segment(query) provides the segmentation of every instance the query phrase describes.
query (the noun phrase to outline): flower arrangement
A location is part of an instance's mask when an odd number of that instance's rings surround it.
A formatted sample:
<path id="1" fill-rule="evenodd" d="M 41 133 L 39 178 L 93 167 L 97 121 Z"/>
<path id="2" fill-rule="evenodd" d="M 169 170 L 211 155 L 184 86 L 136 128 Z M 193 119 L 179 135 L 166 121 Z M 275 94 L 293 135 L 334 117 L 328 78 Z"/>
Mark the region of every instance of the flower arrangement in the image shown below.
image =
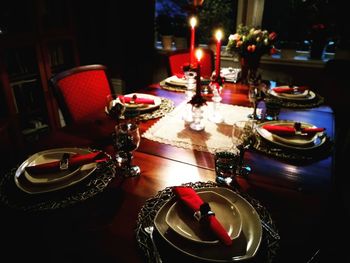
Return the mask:
<path id="1" fill-rule="evenodd" d="M 238 27 L 236 33 L 229 36 L 228 43 L 225 50 L 232 54 L 237 54 L 241 57 L 260 57 L 265 54 L 272 54 L 276 52 L 274 45 L 277 35 L 274 31 L 270 33 L 266 30 L 262 30 L 251 26 L 245 26 L 241 24 Z"/>

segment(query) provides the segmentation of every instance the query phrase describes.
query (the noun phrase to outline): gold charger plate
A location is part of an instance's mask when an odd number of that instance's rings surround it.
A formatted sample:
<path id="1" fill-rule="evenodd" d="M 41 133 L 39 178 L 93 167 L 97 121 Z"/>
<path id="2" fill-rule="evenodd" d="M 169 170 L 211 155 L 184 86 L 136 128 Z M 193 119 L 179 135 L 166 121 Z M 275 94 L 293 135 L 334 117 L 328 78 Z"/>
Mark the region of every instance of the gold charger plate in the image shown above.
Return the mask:
<path id="1" fill-rule="evenodd" d="M 40 155 L 44 155 L 50 153 L 50 151 L 54 152 L 58 151 L 63 152 L 72 152 L 82 154 L 86 154 L 91 152 L 90 150 L 81 148 L 58 148 L 45 151 L 39 152 L 31 156 L 21 164 L 15 173 L 14 180 L 18 188 L 27 193 L 32 194 L 37 194 L 50 192 L 66 188 L 76 184 L 86 178 L 94 172 L 96 168 L 97 164 L 95 163 L 86 164 L 80 167 L 80 168 L 74 175 L 68 177 L 64 180 L 49 184 L 41 184 L 33 183 L 28 180 L 25 175 L 25 168 L 34 160 Z"/>
<path id="2" fill-rule="evenodd" d="M 177 201 L 170 208 L 165 218 L 166 223 L 177 233 L 183 237 L 196 242 L 210 244 L 214 244 L 220 241 L 213 235 L 204 230 L 201 225 L 193 216 L 186 211 L 181 203 Z M 222 225 L 232 240 L 239 236 L 242 226 L 241 216 L 235 205 L 230 200 L 215 192 L 211 191 L 203 191 L 198 194 L 204 202 L 208 202 L 217 219 Z"/>
<path id="3" fill-rule="evenodd" d="M 287 137 L 283 137 L 272 133 L 262 127 L 267 124 L 269 125 L 290 126 L 294 125 L 295 121 L 283 120 L 279 120 L 277 121 L 271 121 L 262 123 L 257 125 L 256 129 L 257 133 L 265 139 L 273 143 L 284 147 L 301 150 L 308 150 L 313 149 L 322 145 L 323 145 L 326 140 L 326 136 L 324 136 L 324 132 L 320 132 L 311 137 L 302 135 L 296 135 Z M 305 122 L 300 122 L 302 128 L 316 128 L 316 126 Z"/>
<path id="4" fill-rule="evenodd" d="M 154 104 L 139 104 L 129 103 L 125 103 L 126 107 L 126 110 L 132 110 L 143 111 L 147 111 L 159 108 L 159 107 L 161 104 L 161 98 L 150 94 L 138 93 L 133 93 L 124 95 L 126 97 L 131 97 L 135 95 L 139 98 L 143 98 L 152 99 L 154 100 Z"/>
<path id="5" fill-rule="evenodd" d="M 40 174 L 30 173 L 24 170 L 24 175 L 28 181 L 34 184 L 45 184 L 54 183 L 65 180 L 71 176 L 75 175 L 79 171 L 81 167 L 77 167 L 79 168 L 65 170 L 53 173 L 42 173 Z M 37 153 L 33 155 L 28 159 L 27 158 L 28 164 L 25 166 L 33 166 L 50 162 L 62 160 L 61 159 L 64 153 L 69 153 L 67 154 L 73 155 L 77 153 L 77 151 L 72 151 L 68 149 L 63 148 L 61 149 L 54 149 L 41 152 Z M 85 150 L 83 154 L 87 153 Z"/>
<path id="6" fill-rule="evenodd" d="M 273 96 L 277 97 L 281 99 L 290 100 L 302 101 L 306 101 L 313 100 L 316 96 L 316 95 L 313 91 L 309 90 L 305 90 L 304 92 L 298 93 L 300 92 L 294 93 L 278 93 L 273 90 L 273 88 L 268 91 L 272 96 Z M 281 86 L 281 87 L 285 87 L 284 86 Z M 285 86 L 286 87 L 288 87 L 289 86 Z"/>
<path id="7" fill-rule="evenodd" d="M 172 205 L 178 200 L 175 197 L 166 202 L 159 210 L 156 215 L 154 221 L 155 227 L 162 239 L 175 249 L 175 250 L 184 254 L 190 258 L 200 260 L 207 262 L 233 262 L 248 259 L 254 257 L 258 250 L 262 239 L 262 228 L 259 216 L 257 212 L 251 204 L 242 197 L 229 189 L 222 187 L 210 187 L 197 190 L 198 193 L 205 191 L 212 191 L 227 198 L 230 202 L 234 204 L 241 215 L 242 227 L 239 237 L 233 240 L 233 244 L 230 246 L 226 246 L 219 242 L 211 245 L 198 243 L 185 239 L 173 231 L 168 225 L 165 220 L 167 214 Z"/>

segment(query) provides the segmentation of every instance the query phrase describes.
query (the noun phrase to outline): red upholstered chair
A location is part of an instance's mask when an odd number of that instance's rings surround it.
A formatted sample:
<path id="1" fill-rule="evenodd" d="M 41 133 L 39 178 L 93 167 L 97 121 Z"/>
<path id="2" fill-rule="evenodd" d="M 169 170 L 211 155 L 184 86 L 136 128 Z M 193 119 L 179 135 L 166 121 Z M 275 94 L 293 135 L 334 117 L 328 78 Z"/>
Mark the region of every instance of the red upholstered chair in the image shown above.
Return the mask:
<path id="1" fill-rule="evenodd" d="M 185 49 L 183 50 L 178 50 L 168 53 L 168 72 L 169 76 L 175 75 L 178 74 L 183 74 L 183 70 L 182 68 L 184 64 L 189 64 L 190 60 L 190 53 L 189 49 Z M 203 56 L 201 60 L 201 76 L 206 79 L 209 79 L 214 69 L 214 52 L 210 49 L 206 48 L 202 48 L 203 52 Z"/>
<path id="2" fill-rule="evenodd" d="M 50 79 L 52 85 L 57 96 L 58 103 L 66 123 L 68 124 L 87 121 L 97 114 L 103 113 L 106 101 L 106 96 L 112 92 L 112 87 L 106 72 L 106 67 L 102 65 L 97 64 L 95 65 L 90 65 L 80 66 L 58 73 Z"/>

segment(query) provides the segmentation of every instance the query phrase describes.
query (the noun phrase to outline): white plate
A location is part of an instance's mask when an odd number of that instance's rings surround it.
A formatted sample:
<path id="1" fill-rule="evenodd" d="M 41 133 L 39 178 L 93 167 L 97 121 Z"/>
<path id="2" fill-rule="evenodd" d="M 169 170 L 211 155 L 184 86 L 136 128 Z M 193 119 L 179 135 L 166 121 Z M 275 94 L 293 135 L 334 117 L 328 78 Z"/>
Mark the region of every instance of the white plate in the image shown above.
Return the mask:
<path id="1" fill-rule="evenodd" d="M 177 201 L 169 209 L 165 219 L 166 223 L 176 232 L 183 237 L 196 242 L 210 244 L 219 243 L 218 239 L 203 228 L 199 222 L 186 210 L 181 202 Z M 203 191 L 198 194 L 204 202 L 209 204 L 217 219 L 222 225 L 232 240 L 238 237 L 241 231 L 242 223 L 240 214 L 233 203 L 223 196 L 212 191 Z"/>
<path id="2" fill-rule="evenodd" d="M 306 101 L 314 99 L 316 96 L 316 95 L 313 91 L 309 90 L 305 90 L 304 92 L 300 93 L 278 93 L 273 90 L 273 88 L 268 91 L 272 96 L 274 96 L 283 99 L 289 100 Z M 283 87 L 285 86 L 280 86 Z M 287 87 L 286 85 L 285 87 Z"/>
<path id="3" fill-rule="evenodd" d="M 241 232 L 238 238 L 233 240 L 233 244 L 230 246 L 226 246 L 220 242 L 208 245 L 194 242 L 183 238 L 172 230 L 165 221 L 166 216 L 168 211 L 177 200 L 175 197 L 166 202 L 159 210 L 156 215 L 154 221 L 155 227 L 159 233 L 162 239 L 170 245 L 177 251 L 186 255 L 190 258 L 207 262 L 233 262 L 248 259 L 254 257 L 258 250 L 262 239 L 262 228 L 259 216 L 253 206 L 241 196 L 226 188 L 222 187 L 214 187 L 212 188 L 204 188 L 197 191 L 199 193 L 205 191 L 212 191 L 227 198 L 232 203 L 235 205 L 241 216 L 242 228 Z"/>
<path id="4" fill-rule="evenodd" d="M 16 171 L 14 178 L 16 184 L 18 188 L 27 193 L 32 194 L 37 194 L 55 191 L 61 189 L 74 185 L 86 178 L 94 172 L 96 168 L 96 163 L 86 164 L 80 167 L 79 171 L 74 174 L 75 175 L 69 177 L 64 180 L 49 184 L 40 184 L 32 183 L 27 179 L 25 175 L 24 170 L 34 159 L 39 158 L 36 156 L 49 153 L 51 151 L 55 152 L 56 151 L 72 152 L 82 154 L 86 154 L 92 152 L 88 150 L 80 148 L 60 148 L 39 152 L 33 155 L 23 162 Z"/>
<path id="5" fill-rule="evenodd" d="M 275 144 L 283 146 L 289 148 L 301 150 L 307 150 L 315 148 L 320 146 L 326 141 L 326 136 L 324 136 L 324 132 L 320 132 L 311 137 L 309 136 L 298 135 L 287 137 L 283 137 L 272 133 L 263 128 L 264 125 L 294 126 L 295 121 L 281 120 L 277 121 L 273 121 L 262 123 L 257 125 L 256 131 L 260 135 L 265 139 Z M 302 128 L 317 128 L 316 126 L 305 122 L 300 122 Z"/>
<path id="6" fill-rule="evenodd" d="M 187 80 L 183 78 L 179 78 L 175 75 L 174 75 L 170 77 L 169 77 L 164 80 L 166 84 L 168 84 L 178 86 L 186 86 L 187 84 Z"/>
<path id="7" fill-rule="evenodd" d="M 139 98 L 143 98 L 152 99 L 154 100 L 154 104 L 132 104 L 126 103 L 126 110 L 135 110 L 135 109 L 139 111 L 146 111 L 158 108 L 161 104 L 161 98 L 150 94 L 136 93 L 133 93 L 124 95 L 126 97 L 131 97 L 135 95 Z"/>
<path id="8" fill-rule="evenodd" d="M 31 173 L 24 171 L 24 175 L 28 181 L 34 184 L 44 184 L 55 183 L 61 181 L 63 181 L 77 173 L 81 167 L 70 170 L 70 169 L 53 173 L 43 173 L 39 174 Z M 73 155 L 77 152 L 75 151 L 68 150 L 63 148 L 64 149 L 56 149 L 40 152 L 33 155 L 28 159 L 29 162 L 27 166 L 32 166 L 61 160 L 64 153 L 69 153 L 67 154 Z"/>

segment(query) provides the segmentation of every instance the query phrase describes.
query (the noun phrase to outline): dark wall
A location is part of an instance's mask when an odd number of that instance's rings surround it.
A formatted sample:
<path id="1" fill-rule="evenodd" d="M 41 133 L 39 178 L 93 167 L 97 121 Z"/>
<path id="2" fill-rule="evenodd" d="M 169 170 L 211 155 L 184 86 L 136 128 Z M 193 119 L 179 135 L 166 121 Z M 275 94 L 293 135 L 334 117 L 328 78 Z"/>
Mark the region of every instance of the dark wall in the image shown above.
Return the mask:
<path id="1" fill-rule="evenodd" d="M 148 1 L 123 1 L 101 0 L 94 2 L 78 0 L 74 2 L 74 19 L 76 22 L 76 30 L 78 38 L 78 44 L 81 60 L 81 64 L 101 63 L 107 66 L 112 76 L 122 78 L 125 82 L 127 91 L 131 91 L 152 82 L 153 68 L 155 54 L 154 43 L 154 12 L 155 4 L 154 0 Z"/>

